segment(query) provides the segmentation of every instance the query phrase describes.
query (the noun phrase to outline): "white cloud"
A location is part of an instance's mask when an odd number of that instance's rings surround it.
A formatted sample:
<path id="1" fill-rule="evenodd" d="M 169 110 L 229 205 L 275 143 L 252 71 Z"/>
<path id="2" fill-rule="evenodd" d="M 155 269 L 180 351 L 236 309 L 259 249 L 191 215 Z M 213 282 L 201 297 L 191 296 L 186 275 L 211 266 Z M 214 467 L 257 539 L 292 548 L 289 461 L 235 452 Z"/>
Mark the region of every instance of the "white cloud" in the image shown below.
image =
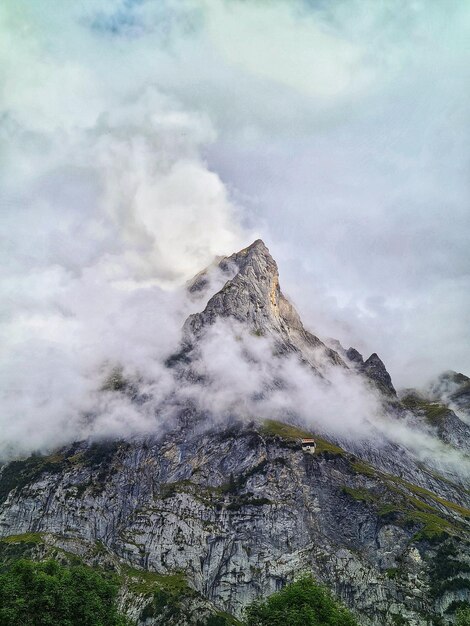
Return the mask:
<path id="1" fill-rule="evenodd" d="M 89 45 L 93 43 L 86 26 L 60 11 L 66 33 L 49 31 L 34 12 L 7 6 L 2 9 L 2 32 L 17 34 L 2 39 L 2 81 L 5 87 L 1 104 L 4 136 L 3 198 L 5 233 L 1 276 L 3 297 L 1 385 L 2 389 L 2 453 L 42 448 L 95 432 L 130 433 L 157 426 L 156 414 L 138 410 L 129 402 L 106 400 L 96 394 L 109 367 L 123 362 L 126 374 L 142 372 L 153 380 L 160 398 L 168 393 L 171 377 L 162 363 L 178 342 L 180 327 L 193 306 L 176 287 L 219 254 L 241 246 L 242 239 L 235 208 L 217 174 L 206 166 L 200 148 L 215 139 L 215 131 L 205 115 L 188 109 L 153 85 L 115 76 L 115 63 L 105 68 L 54 54 L 54 48 L 68 33 L 73 43 L 81 31 Z M 87 412 L 96 415 L 92 424 L 82 421 Z"/>
<path id="2" fill-rule="evenodd" d="M 359 92 L 369 77 L 363 61 L 361 48 L 337 34 L 306 11 L 298 11 L 296 5 L 284 2 L 262 3 L 247 3 L 207 2 L 206 26 L 209 39 L 228 64 L 237 66 L 254 79 L 272 81 L 309 97 L 326 101 L 333 99 L 336 105 L 338 99 L 355 91 Z"/>
<path id="3" fill-rule="evenodd" d="M 51 0 L 35 4 L 20 0 L 0 6 L 0 96 L 2 243 L 1 265 L 3 362 L 2 367 L 4 445 L 22 445 L 27 449 L 64 439 L 86 427 L 74 417 L 90 409 L 104 362 L 124 361 L 130 371 L 146 370 L 160 382 L 163 396 L 172 385 L 160 366 L 193 304 L 172 290 L 220 254 L 228 254 L 249 242 L 251 231 L 266 238 L 280 266 L 283 289 L 293 296 L 312 331 L 334 336 L 384 358 L 397 384 L 414 384 L 445 368 L 470 371 L 467 346 L 469 300 L 468 249 L 468 51 L 465 45 L 470 12 L 463 3 L 442 7 L 420 2 L 316 2 L 113 2 L 67 3 Z M 110 403 L 97 427 L 106 430 L 117 424 L 137 424 L 130 405 L 121 413 Z M 227 372 L 235 389 L 247 372 Z M 341 413 L 332 397 L 330 411 Z"/>

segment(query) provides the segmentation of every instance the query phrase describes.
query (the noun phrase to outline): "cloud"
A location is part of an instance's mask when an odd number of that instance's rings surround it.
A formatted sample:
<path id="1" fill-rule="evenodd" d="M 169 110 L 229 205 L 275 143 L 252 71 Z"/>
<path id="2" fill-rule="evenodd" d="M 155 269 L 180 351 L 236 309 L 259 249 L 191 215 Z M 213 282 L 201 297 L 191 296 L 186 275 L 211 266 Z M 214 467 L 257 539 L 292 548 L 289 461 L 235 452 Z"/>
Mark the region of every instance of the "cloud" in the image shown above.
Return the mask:
<path id="1" fill-rule="evenodd" d="M 213 4 L 207 3 L 206 26 L 208 38 L 226 62 L 259 81 L 269 81 L 323 102 L 340 98 L 346 93 L 350 95 L 352 90 L 360 91 L 362 84 L 367 81 L 367 70 L 361 60 L 362 49 L 334 32 L 308 12 L 295 10 L 287 2 L 261 3 L 231 3 L 217 2 Z"/>
<path id="2" fill-rule="evenodd" d="M 271 79 L 269 88 L 258 78 L 259 90 L 243 99 L 245 116 L 236 116 L 238 127 L 251 129 L 241 136 L 230 127 L 210 149 L 211 162 L 216 164 L 223 178 L 233 182 L 259 224 L 280 267 L 283 288 L 296 302 L 308 326 L 321 335 L 338 336 L 346 345 L 357 345 L 368 353 L 376 351 L 384 358 L 398 386 L 421 384 L 444 369 L 469 370 L 466 334 L 469 318 L 468 238 L 470 234 L 468 168 L 468 81 L 469 53 L 464 39 L 470 22 L 469 8 L 459 3 L 444 7 L 435 3 L 341 2 L 292 4 L 257 3 L 257 11 L 268 17 L 272 11 L 292 11 L 291 19 L 278 19 L 289 42 L 287 57 L 297 41 L 293 23 L 300 18 L 307 29 L 310 23 L 354 48 L 356 68 L 341 93 L 321 96 L 290 87 L 287 95 L 280 80 Z M 303 62 L 304 40 L 299 36 L 297 62 L 292 64 L 292 81 Z M 340 62 L 326 43 L 318 52 L 318 64 L 325 54 Z M 261 90 L 268 108 L 263 117 L 256 105 Z M 319 83 L 312 81 L 312 93 Z"/>
<path id="3" fill-rule="evenodd" d="M 219 320 L 207 329 L 192 357 L 191 376 L 178 383 L 178 395 L 191 402 L 196 414 L 204 415 L 210 424 L 225 424 L 235 419 L 247 422 L 268 419 L 297 424 L 315 434 L 338 442 L 346 449 L 364 458 L 371 454 L 376 463 L 382 452 L 388 464 L 388 472 L 393 465 L 407 474 L 416 462 L 415 471 L 424 463 L 454 480 L 468 480 L 470 465 L 467 455 L 441 442 L 431 430 L 426 431 L 418 427 L 415 418 L 411 415 L 397 413 L 384 407 L 383 399 L 363 377 L 350 370 L 332 365 L 319 349 L 315 359 L 322 371 L 322 377 L 301 363 L 296 355 L 277 357 L 273 338 L 258 336 L 247 331 L 244 325 L 227 320 Z"/>
<path id="4" fill-rule="evenodd" d="M 465 35 L 470 13 L 463 3 L 444 7 L 422 2 L 292 2 L 110 1 L 71 3 L 49 0 L 38 4 L 20 0 L 0 6 L 0 130 L 2 141 L 0 180 L 3 231 L 1 263 L 2 415 L 3 449 L 31 450 L 93 432 L 141 432 L 156 424 L 150 405 L 144 408 L 142 422 L 132 404 L 96 396 L 106 366 L 124 362 L 127 374 L 144 373 L 155 398 L 167 397 L 174 383 L 162 365 L 174 345 L 185 316 L 200 306 L 180 292 L 180 285 L 219 255 L 230 254 L 261 234 L 280 265 L 282 286 L 298 305 L 307 326 L 318 334 L 334 336 L 367 352 L 378 351 L 399 385 L 416 384 L 446 368 L 470 370 L 466 341 L 469 318 L 467 137 L 468 61 Z M 225 371 L 221 366 L 220 387 L 238 389 L 247 377 L 262 385 L 266 372 Z M 342 413 L 337 400 L 326 392 L 319 404 L 326 420 Z M 231 398 L 213 393 L 222 411 L 242 400 L 235 392 Z M 94 412 L 100 414 L 93 427 L 81 417 Z M 215 365 L 221 357 L 214 346 L 208 356 Z M 339 397 L 354 411 L 364 406 Z M 281 412 L 284 396 L 273 394 Z M 228 351 L 237 355 L 237 343 Z"/>
<path id="5" fill-rule="evenodd" d="M 53 32 L 41 22 L 43 15 L 23 5 L 21 10 L 6 4 L 2 9 L 2 63 L 2 127 L 4 142 L 4 166 L 1 171 L 4 232 L 1 276 L 3 299 L 1 333 L 3 351 L 0 369 L 2 393 L 2 453 L 23 452 L 58 444 L 91 433 L 130 433 L 156 426 L 155 414 L 147 414 L 128 401 L 97 395 L 108 366 L 124 362 L 126 375 L 141 372 L 152 378 L 161 398 L 168 392 L 170 377 L 162 363 L 177 343 L 181 325 L 193 306 L 178 287 L 219 254 L 241 246 L 242 234 L 235 207 L 218 175 L 207 167 L 200 150 L 217 136 L 209 119 L 149 83 L 130 80 L 130 76 L 116 76 L 114 64 L 96 67 L 76 59 L 72 50 L 80 32 L 91 46 L 93 41 L 85 20 L 60 9 L 55 26 L 65 25 L 65 32 Z M 55 54 L 69 35 L 72 49 L 66 57 Z M 101 41 L 93 49 L 99 56 Z M 119 43 L 113 45 L 119 58 Z"/>

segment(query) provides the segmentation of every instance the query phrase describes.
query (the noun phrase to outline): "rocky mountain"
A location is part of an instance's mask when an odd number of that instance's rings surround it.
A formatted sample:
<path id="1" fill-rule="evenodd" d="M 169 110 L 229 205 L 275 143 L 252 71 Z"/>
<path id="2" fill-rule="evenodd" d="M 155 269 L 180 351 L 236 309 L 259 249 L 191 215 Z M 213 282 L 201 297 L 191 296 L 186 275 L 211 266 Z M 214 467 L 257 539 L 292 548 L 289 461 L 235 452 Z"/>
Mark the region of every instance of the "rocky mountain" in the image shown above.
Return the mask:
<path id="1" fill-rule="evenodd" d="M 339 354 L 327 346 L 317 337 L 305 329 L 296 310 L 281 292 L 277 265 L 263 241 L 257 239 L 252 245 L 218 262 L 217 268 L 228 277 L 222 289 L 210 297 L 204 310 L 189 317 L 184 326 L 183 332 L 186 353 L 193 349 L 202 335 L 219 319 L 229 319 L 245 325 L 257 336 L 270 336 L 274 341 L 277 355 L 293 353 L 297 355 L 315 371 L 320 372 L 324 362 L 340 366 L 345 364 Z M 207 272 L 202 272 L 188 287 L 191 292 L 200 291 L 207 283 Z"/>
<path id="2" fill-rule="evenodd" d="M 37 455 L 5 464 L 0 471 L 0 552 L 5 560 L 19 553 L 41 558 L 51 554 L 67 559 L 77 555 L 87 563 L 116 570 L 122 580 L 122 608 L 141 625 L 204 625 L 212 614 L 233 624 L 250 600 L 276 591 L 302 571 L 310 571 L 350 607 L 364 626 L 395 625 L 425 626 L 450 624 L 457 608 L 470 600 L 470 494 L 465 466 L 468 437 L 465 424 L 450 407 L 440 424 L 431 423 L 417 391 L 398 395 L 382 360 L 374 353 L 366 360 L 354 349 L 323 340 L 305 329 L 296 310 L 280 290 L 277 265 L 260 239 L 246 249 L 218 261 L 188 284 L 188 291 L 202 310 L 190 316 L 182 329 L 182 341 L 166 364 L 182 387 L 188 382 L 210 395 L 213 372 L 202 374 L 198 363 L 203 357 L 205 340 L 219 323 L 243 345 L 244 366 L 263 371 L 264 386 L 249 405 L 255 413 L 245 416 L 229 411 L 223 421 L 200 407 L 187 393 L 178 399 L 178 418 L 157 435 L 118 441 L 76 442 L 47 456 Z M 324 397 L 335 398 L 337 385 L 355 384 L 373 397 L 378 413 L 365 422 L 371 436 L 352 436 L 345 423 L 343 431 L 313 417 L 307 424 L 304 414 L 294 408 L 274 418 L 260 413 L 270 394 L 290 394 L 291 383 L 284 371 L 294 362 L 304 384 L 331 390 Z M 132 388 L 132 397 L 139 403 L 137 383 L 108 384 L 103 392 L 121 394 Z M 301 438 L 316 437 L 316 454 L 302 452 Z M 418 454 L 420 442 L 436 451 L 435 458 Z M 465 398 L 466 379 L 459 382 L 464 392 L 450 398 Z M 265 342 L 270 351 L 257 350 L 258 342 Z"/>
<path id="3" fill-rule="evenodd" d="M 347 364 L 349 368 L 363 375 L 382 396 L 389 402 L 397 397 L 397 393 L 393 385 L 391 377 L 386 368 L 384 363 L 376 353 L 372 353 L 365 361 L 362 354 L 356 349 L 353 346 L 346 350 L 338 340 L 328 338 L 328 344 L 338 352 Z"/>
<path id="4" fill-rule="evenodd" d="M 466 384 L 461 387 L 453 388 L 450 392 L 442 391 L 442 387 L 433 383 L 427 390 L 421 391 L 409 389 L 404 393 L 401 400 L 403 405 L 413 413 L 417 422 L 423 430 L 428 430 L 445 443 L 470 453 L 470 415 L 467 397 L 468 390 Z"/>
<path id="5" fill-rule="evenodd" d="M 449 370 L 440 375 L 437 379 L 430 384 L 428 388 L 427 393 L 432 400 L 449 404 L 452 408 L 466 417 L 470 419 L 470 378 L 461 373 L 459 373 Z"/>

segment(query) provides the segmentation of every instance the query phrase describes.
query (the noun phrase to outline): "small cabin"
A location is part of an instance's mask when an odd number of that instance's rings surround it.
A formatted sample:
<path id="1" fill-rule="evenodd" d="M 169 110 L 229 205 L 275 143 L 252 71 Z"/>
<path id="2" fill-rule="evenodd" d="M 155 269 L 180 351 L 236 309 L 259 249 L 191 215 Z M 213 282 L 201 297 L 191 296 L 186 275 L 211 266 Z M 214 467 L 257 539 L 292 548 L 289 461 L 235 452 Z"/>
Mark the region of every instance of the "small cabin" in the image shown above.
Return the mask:
<path id="1" fill-rule="evenodd" d="M 301 443 L 302 451 L 310 454 L 314 454 L 316 449 L 316 444 L 315 439 L 311 438 L 302 438 Z"/>

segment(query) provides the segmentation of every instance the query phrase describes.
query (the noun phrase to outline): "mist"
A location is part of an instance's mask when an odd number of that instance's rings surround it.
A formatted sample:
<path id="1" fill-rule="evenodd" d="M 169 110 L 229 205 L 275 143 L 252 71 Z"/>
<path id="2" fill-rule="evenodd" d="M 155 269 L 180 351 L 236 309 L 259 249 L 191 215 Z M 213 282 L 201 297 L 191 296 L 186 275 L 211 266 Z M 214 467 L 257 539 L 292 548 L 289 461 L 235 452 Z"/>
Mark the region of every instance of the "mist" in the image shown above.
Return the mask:
<path id="1" fill-rule="evenodd" d="M 235 420 L 247 423 L 251 421 L 274 420 L 295 424 L 312 433 L 338 442 L 347 449 L 385 451 L 404 454 L 443 473 L 466 480 L 470 475 L 470 460 L 467 454 L 440 441 L 433 428 L 424 429 L 418 425 L 413 415 L 405 413 L 399 415 L 384 402 L 384 397 L 369 381 L 354 370 L 333 365 L 320 347 L 316 352 L 316 371 L 301 361 L 297 355 L 276 357 L 275 339 L 252 334 L 242 324 L 220 319 L 205 332 L 190 366 L 191 374 L 184 382 L 178 381 L 178 395 L 188 399 L 197 412 L 206 416 L 206 427 L 220 426 Z"/>
<path id="2" fill-rule="evenodd" d="M 50 0 L 35 4 L 20 0 L 0 6 L 1 250 L 0 454 L 6 458 L 88 437 L 131 436 L 159 432 L 175 422 L 171 398 L 179 383 L 164 364 L 178 345 L 185 318 L 205 305 L 187 294 L 184 284 L 218 256 L 228 255 L 262 236 L 280 267 L 282 288 L 297 306 L 306 326 L 319 336 L 332 336 L 367 353 L 378 351 L 399 386 L 419 385 L 448 368 L 469 373 L 468 170 L 468 49 L 465 45 L 470 11 L 463 3 L 445 7 L 417 2 L 394 7 L 390 2 L 277 2 L 107 1 L 74 4 Z M 284 368 L 290 391 L 277 389 L 252 403 L 269 378 L 270 347 L 249 337 L 240 342 L 216 329 L 206 341 L 200 366 L 213 381 L 210 395 L 191 385 L 178 390 L 182 396 L 222 419 L 231 415 L 281 416 L 295 412 L 313 426 L 371 436 L 371 417 L 380 413 L 377 399 L 351 379 L 336 381 L 328 392 L 291 361 Z M 101 390 L 114 366 L 123 366 L 123 376 L 139 381 L 139 392 L 150 400 L 137 405 L 125 395 Z M 257 352 L 248 364 L 242 356 L 249 350 Z M 228 341 L 224 354 L 216 346 Z"/>

